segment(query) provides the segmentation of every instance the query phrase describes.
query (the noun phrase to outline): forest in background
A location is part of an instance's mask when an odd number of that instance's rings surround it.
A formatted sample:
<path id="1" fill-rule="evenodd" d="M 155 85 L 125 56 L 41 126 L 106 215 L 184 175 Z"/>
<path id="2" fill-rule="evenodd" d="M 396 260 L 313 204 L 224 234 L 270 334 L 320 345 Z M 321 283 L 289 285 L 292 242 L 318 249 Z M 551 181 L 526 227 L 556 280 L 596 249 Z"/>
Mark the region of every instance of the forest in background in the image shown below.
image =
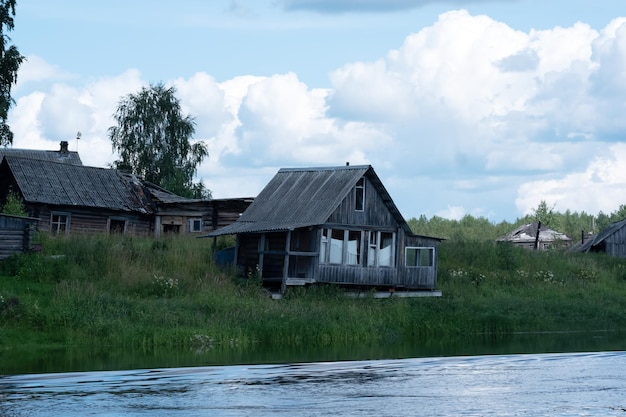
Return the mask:
<path id="1" fill-rule="evenodd" d="M 413 217 L 407 221 L 412 230 L 417 234 L 455 240 L 492 241 L 510 232 L 521 225 L 539 221 L 548 228 L 565 234 L 575 242 L 579 241 L 583 232 L 587 235 L 598 233 L 612 223 L 626 218 L 626 205 L 620 205 L 619 209 L 609 214 L 600 212 L 596 215 L 589 214 L 584 212 L 579 213 L 567 210 L 563 213 L 554 211 L 554 206 L 549 206 L 545 201 L 541 201 L 537 207 L 533 209 L 533 213 L 518 219 L 512 223 L 505 221 L 495 223 L 484 217 L 474 217 L 468 214 L 459 220 L 452 220 L 433 215 L 429 220 L 424 214 L 417 218 Z"/>

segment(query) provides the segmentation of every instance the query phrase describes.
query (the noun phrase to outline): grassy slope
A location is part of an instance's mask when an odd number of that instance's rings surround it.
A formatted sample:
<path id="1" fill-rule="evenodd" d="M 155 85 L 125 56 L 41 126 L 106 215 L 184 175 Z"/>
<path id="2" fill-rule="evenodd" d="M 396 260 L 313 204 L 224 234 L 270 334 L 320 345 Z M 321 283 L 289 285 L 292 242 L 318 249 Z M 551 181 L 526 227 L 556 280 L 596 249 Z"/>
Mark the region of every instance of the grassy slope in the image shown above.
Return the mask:
<path id="1" fill-rule="evenodd" d="M 73 345 L 126 346 L 136 348 L 177 347 L 244 349 L 252 345 L 279 346 L 333 346 L 423 340 L 469 334 L 577 330 L 626 329 L 626 261 L 593 254 L 536 253 L 507 246 L 473 242 L 443 242 L 439 260 L 439 287 L 443 292 L 443 298 L 395 299 L 348 299 L 334 287 L 292 289 L 283 300 L 271 300 L 254 280 L 239 280 L 212 267 L 210 241 L 201 239 L 173 238 L 158 240 L 101 236 L 87 236 L 68 239 L 44 240 L 44 253 L 12 258 L 0 264 L 0 347 L 36 345 Z"/>

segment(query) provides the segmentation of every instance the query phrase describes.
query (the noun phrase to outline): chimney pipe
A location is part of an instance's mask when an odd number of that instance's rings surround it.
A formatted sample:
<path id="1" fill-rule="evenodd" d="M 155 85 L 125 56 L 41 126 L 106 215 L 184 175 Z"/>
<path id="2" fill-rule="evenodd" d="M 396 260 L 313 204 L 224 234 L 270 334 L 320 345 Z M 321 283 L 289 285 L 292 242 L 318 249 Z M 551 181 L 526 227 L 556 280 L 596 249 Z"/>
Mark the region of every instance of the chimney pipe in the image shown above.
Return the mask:
<path id="1" fill-rule="evenodd" d="M 69 153 L 68 146 L 68 141 L 61 141 L 60 144 L 60 152 L 63 153 Z"/>

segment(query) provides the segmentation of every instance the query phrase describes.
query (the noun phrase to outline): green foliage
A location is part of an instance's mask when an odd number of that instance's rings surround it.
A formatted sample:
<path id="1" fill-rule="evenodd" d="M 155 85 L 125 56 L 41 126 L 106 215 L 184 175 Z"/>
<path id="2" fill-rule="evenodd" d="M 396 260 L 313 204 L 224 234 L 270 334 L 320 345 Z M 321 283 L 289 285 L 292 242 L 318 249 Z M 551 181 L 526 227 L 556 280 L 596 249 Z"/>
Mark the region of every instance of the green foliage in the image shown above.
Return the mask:
<path id="1" fill-rule="evenodd" d="M 115 161 L 114 165 L 117 169 L 129 171 L 153 183 L 179 195 L 194 198 L 210 198 L 210 193 L 201 182 L 195 184 L 193 180 L 198 166 L 208 154 L 207 146 L 201 141 L 190 143 L 195 130 L 194 118 L 182 115 L 180 103 L 176 96 L 174 87 L 166 88 L 162 83 L 143 88 L 136 94 L 131 94 L 121 99 L 114 115 L 117 125 L 109 128 L 108 133 L 114 150 L 119 152 L 121 160 Z"/>
<path id="2" fill-rule="evenodd" d="M 24 58 L 19 52 L 16 46 L 7 44 L 11 39 L 6 33 L 14 29 L 14 21 L 16 0 L 0 0 L 0 105 L 0 145 L 7 145 L 13 143 L 13 135 L 7 123 L 8 115 L 9 110 L 14 102 L 11 96 L 11 90 L 17 79 L 18 70 Z"/>
<path id="3" fill-rule="evenodd" d="M 177 348 L 204 350 L 240 351 L 260 346 L 269 349 L 361 346 L 402 343 L 420 345 L 479 335 L 502 335 L 517 332 L 570 331 L 625 328 L 626 320 L 623 301 L 626 296 L 626 261 L 597 254 L 571 254 L 529 251 L 509 245 L 452 239 L 442 242 L 440 249 L 438 286 L 443 292 L 442 298 L 347 298 L 339 287 L 333 285 L 289 288 L 283 300 L 272 300 L 257 282 L 240 280 L 212 265 L 212 241 L 181 236 L 170 236 L 160 239 L 107 235 L 44 239 L 42 252 L 17 255 L 0 262 L 0 345 L 37 344 L 112 346 L 145 350 Z"/>
<path id="4" fill-rule="evenodd" d="M 25 208 L 24 202 L 20 195 L 16 192 L 10 187 L 9 192 L 6 197 L 6 200 L 0 211 L 4 214 L 20 216 L 27 216 Z"/>

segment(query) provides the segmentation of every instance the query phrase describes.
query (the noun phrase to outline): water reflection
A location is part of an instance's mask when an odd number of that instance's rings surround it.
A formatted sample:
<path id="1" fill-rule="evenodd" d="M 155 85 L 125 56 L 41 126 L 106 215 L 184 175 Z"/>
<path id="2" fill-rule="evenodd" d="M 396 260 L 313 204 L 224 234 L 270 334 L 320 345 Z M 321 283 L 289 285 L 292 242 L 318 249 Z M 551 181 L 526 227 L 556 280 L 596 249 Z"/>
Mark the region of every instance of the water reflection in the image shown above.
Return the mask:
<path id="1" fill-rule="evenodd" d="M 0 350 L 0 375 L 35 373 L 136 369 L 166 368 L 213 365 L 290 363 L 427 357 L 460 356 L 526 353 L 588 352 L 626 350 L 626 332 L 567 332 L 563 333 L 491 335 L 464 336 L 456 338 L 443 338 L 410 343 L 367 346 L 338 346 L 313 349 L 307 347 L 279 349 L 214 349 L 201 351 L 164 349 L 134 350 L 104 346 L 98 347 L 79 347 L 59 349 L 25 349 Z"/>

